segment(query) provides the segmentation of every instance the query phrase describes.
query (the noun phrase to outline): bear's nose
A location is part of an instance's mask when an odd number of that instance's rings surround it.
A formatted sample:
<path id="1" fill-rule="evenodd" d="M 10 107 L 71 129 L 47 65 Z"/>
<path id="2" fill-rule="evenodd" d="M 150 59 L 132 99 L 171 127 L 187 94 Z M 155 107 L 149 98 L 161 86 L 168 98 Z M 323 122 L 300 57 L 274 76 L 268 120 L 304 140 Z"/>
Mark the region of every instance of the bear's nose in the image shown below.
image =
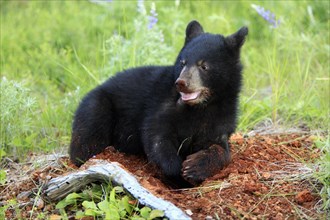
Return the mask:
<path id="1" fill-rule="evenodd" d="M 179 91 L 183 91 L 187 89 L 188 85 L 186 81 L 182 79 L 178 78 L 180 79 L 177 79 L 175 83 L 177 88 Z"/>

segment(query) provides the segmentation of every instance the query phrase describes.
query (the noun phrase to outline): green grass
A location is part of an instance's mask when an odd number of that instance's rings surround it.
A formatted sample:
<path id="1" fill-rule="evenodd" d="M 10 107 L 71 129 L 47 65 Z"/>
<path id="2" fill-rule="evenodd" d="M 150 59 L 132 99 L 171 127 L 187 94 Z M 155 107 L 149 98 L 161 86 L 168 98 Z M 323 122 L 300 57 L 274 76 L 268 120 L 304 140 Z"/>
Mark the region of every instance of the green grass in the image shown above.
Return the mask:
<path id="1" fill-rule="evenodd" d="M 262 5 L 273 12 L 282 22 L 277 28 L 272 28 L 251 6 L 251 2 L 181 2 L 177 5 L 173 2 L 155 2 L 159 20 L 155 27 L 149 31 L 147 27 L 149 13 L 153 2 L 145 2 L 145 13 L 138 13 L 137 4 L 132 1 L 120 3 L 116 1 L 101 5 L 85 1 L 81 2 L 63 1 L 11 1 L 1 3 L 1 76 L 18 83 L 23 83 L 29 90 L 29 96 L 37 101 L 36 113 L 28 124 L 31 128 L 29 134 L 36 133 L 40 141 L 47 139 L 46 150 L 68 145 L 72 118 L 75 109 L 82 96 L 91 89 L 119 70 L 144 64 L 172 64 L 183 42 L 185 27 L 190 20 L 197 19 L 203 24 L 206 31 L 227 34 L 232 33 L 245 24 L 249 27 L 249 35 L 242 52 L 242 60 L 245 66 L 244 75 L 244 86 L 241 98 L 240 118 L 238 130 L 247 130 L 267 119 L 274 123 L 290 127 L 304 124 L 313 129 L 327 130 L 329 123 L 329 39 L 327 7 L 330 3 L 324 2 L 266 2 Z M 13 146 L 9 141 L 2 141 L 2 145 Z M 8 135 L 22 137 L 21 133 Z M 1 106 L 1 111 L 6 111 L 5 107 Z M 291 15 L 294 7 L 295 16 Z"/>
<path id="2" fill-rule="evenodd" d="M 304 125 L 314 130 L 329 131 L 330 68 L 329 1 L 273 1 L 253 2 L 273 12 L 281 22 L 277 28 L 273 28 L 251 7 L 252 1 L 155 1 L 144 1 L 145 10 L 139 12 L 135 1 L 114 1 L 102 5 L 84 1 L 1 1 L 1 121 L 1 140 L 0 159 L 5 153 L 20 157 L 28 151 L 50 151 L 69 146 L 72 116 L 83 95 L 110 76 L 123 69 L 146 64 L 172 64 L 183 43 L 185 28 L 188 22 L 193 19 L 199 20 L 205 30 L 214 33 L 231 34 L 244 25 L 249 26 L 249 35 L 242 51 L 242 61 L 244 65 L 244 85 L 241 97 L 240 108 L 239 131 L 246 131 L 267 120 L 274 124 L 289 127 Z M 158 23 L 151 30 L 147 28 L 149 12 L 154 5 L 158 14 Z"/>

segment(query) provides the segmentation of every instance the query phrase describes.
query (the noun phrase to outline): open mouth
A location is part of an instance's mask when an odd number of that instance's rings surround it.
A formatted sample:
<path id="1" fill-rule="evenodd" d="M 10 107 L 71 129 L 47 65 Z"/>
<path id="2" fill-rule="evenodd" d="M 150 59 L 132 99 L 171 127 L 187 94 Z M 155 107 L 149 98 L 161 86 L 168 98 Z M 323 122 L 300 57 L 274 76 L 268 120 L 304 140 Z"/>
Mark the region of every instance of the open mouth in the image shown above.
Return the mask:
<path id="1" fill-rule="evenodd" d="M 181 97 L 182 101 L 187 102 L 187 101 L 191 101 L 196 99 L 200 96 L 201 92 L 202 91 L 195 91 L 197 92 L 187 93 L 180 92 Z"/>

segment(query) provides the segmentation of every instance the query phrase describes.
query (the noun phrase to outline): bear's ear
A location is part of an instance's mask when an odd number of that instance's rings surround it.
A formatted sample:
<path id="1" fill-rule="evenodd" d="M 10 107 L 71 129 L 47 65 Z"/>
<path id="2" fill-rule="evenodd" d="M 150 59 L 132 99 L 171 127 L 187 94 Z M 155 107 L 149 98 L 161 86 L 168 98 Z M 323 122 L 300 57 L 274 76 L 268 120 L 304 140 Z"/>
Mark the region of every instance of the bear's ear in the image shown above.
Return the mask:
<path id="1" fill-rule="evenodd" d="M 248 28 L 244 26 L 244 27 L 241 28 L 235 33 L 226 37 L 225 40 L 226 44 L 230 47 L 234 49 L 238 49 L 244 44 L 245 40 L 245 38 L 248 34 Z"/>
<path id="2" fill-rule="evenodd" d="M 204 33 L 203 28 L 198 21 L 194 20 L 190 22 L 187 26 L 186 30 L 186 34 L 185 45 L 194 38 L 203 33 Z"/>

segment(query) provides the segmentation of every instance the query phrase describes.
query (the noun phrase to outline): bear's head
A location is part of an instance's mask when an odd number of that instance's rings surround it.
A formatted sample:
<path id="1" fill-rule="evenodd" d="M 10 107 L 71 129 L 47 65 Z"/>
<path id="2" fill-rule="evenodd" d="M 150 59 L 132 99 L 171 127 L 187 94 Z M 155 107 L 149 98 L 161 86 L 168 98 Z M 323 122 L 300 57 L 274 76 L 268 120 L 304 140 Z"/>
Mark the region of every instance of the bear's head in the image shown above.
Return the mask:
<path id="1" fill-rule="evenodd" d="M 177 79 L 175 83 L 177 90 L 180 94 L 179 103 L 191 105 L 207 104 L 215 100 L 227 98 L 236 98 L 240 90 L 241 84 L 241 76 L 242 66 L 240 62 L 240 49 L 243 44 L 248 33 L 248 27 L 243 27 L 233 34 L 225 37 L 224 35 L 205 33 L 202 26 L 196 21 L 191 21 L 186 28 L 186 36 L 184 45 L 178 56 L 175 65 Z"/>

